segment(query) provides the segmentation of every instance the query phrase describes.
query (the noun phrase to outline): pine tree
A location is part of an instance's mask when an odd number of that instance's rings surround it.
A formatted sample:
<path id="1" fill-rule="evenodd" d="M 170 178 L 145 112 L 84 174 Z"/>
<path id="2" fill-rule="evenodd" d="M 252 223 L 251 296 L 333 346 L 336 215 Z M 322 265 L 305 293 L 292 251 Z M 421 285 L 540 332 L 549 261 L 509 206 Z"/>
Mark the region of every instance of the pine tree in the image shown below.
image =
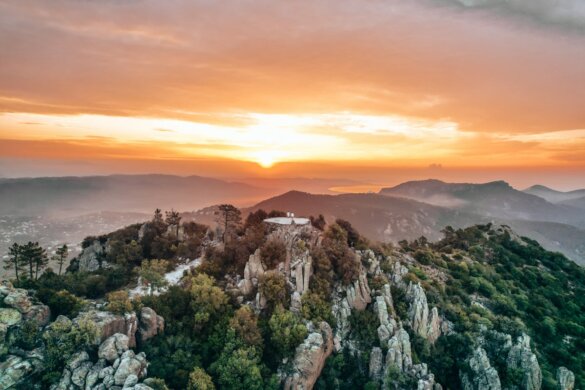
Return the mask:
<path id="1" fill-rule="evenodd" d="M 19 281 L 20 279 L 19 271 L 22 270 L 22 266 L 23 266 L 21 258 L 22 246 L 16 243 L 14 243 L 9 249 L 9 257 L 4 267 L 5 270 L 13 269 L 15 273 L 16 280 Z"/>
<path id="2" fill-rule="evenodd" d="M 217 221 L 223 228 L 222 242 L 226 243 L 226 237 L 229 237 L 229 234 L 233 232 L 241 223 L 241 211 L 234 206 L 229 204 L 223 204 L 218 206 L 219 211 L 217 214 Z"/>
<path id="3" fill-rule="evenodd" d="M 29 276 L 30 280 L 37 280 L 39 273 L 39 271 L 46 267 L 48 263 L 48 259 L 47 254 L 45 249 L 40 246 L 38 242 L 29 242 L 22 247 L 21 256 L 22 264 L 28 266 Z"/>
<path id="4" fill-rule="evenodd" d="M 65 244 L 59 248 L 56 250 L 56 254 L 52 257 L 52 260 L 56 261 L 59 266 L 59 270 L 58 274 L 61 275 L 62 271 L 62 266 L 66 261 L 69 253 L 68 246 Z"/>

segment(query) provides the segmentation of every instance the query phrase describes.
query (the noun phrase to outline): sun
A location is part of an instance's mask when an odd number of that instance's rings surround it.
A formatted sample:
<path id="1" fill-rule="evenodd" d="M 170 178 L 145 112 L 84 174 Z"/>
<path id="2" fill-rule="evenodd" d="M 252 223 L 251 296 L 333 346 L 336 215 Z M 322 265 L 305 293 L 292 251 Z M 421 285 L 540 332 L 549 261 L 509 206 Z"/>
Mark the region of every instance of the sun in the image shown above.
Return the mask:
<path id="1" fill-rule="evenodd" d="M 254 161 L 259 164 L 263 168 L 268 169 L 274 166 L 274 164 L 278 162 L 279 153 L 275 151 L 265 150 L 267 151 L 262 151 L 255 153 L 254 157 Z"/>

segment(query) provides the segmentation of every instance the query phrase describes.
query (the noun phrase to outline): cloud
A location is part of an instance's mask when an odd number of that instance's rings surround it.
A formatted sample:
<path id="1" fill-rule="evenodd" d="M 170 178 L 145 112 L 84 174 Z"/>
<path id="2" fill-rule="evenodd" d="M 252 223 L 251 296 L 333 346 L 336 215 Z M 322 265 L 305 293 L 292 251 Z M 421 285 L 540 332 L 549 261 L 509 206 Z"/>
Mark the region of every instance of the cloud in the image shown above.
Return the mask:
<path id="1" fill-rule="evenodd" d="M 492 12 L 466 12 L 464 18 L 456 7 L 437 7 L 437 2 L 392 0 L 383 1 L 329 0 L 289 3 L 264 0 L 249 2 L 169 1 L 73 1 L 9 0 L 0 3 L 0 45 L 3 49 L 0 64 L 0 112 L 22 112 L 52 114 L 82 114 L 179 119 L 202 123 L 241 126 L 251 125 L 246 113 L 283 114 L 326 114 L 344 112 L 363 115 L 416 117 L 424 121 L 456 122 L 462 130 L 473 132 L 536 133 L 585 127 L 585 66 L 585 34 L 565 35 L 555 29 L 532 27 L 519 29 L 512 17 L 505 24 Z M 511 11 L 516 1 L 483 6 Z"/>
<path id="2" fill-rule="evenodd" d="M 436 0 L 439 2 L 456 4 L 468 8 L 492 9 L 506 15 L 528 18 L 540 23 L 553 25 L 564 28 L 581 32 L 585 32 L 585 3 L 581 0 Z"/>

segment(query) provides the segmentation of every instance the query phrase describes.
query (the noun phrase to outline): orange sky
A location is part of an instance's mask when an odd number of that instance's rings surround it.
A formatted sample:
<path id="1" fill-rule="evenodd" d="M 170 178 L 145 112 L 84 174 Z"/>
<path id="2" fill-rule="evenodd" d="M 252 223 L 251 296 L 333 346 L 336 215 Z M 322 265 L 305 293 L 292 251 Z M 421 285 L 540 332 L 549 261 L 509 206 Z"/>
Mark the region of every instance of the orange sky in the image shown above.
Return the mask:
<path id="1" fill-rule="evenodd" d="M 427 0 L 227 1 L 147 0 L 139 1 L 7 0 L 0 3 L 0 176 L 79 174 L 156 171 L 226 175 L 274 175 L 313 176 L 317 173 L 342 177 L 354 168 L 379 172 L 384 169 L 424 170 L 437 165 L 460 171 L 505 172 L 549 172 L 549 180 L 566 171 L 562 185 L 585 183 L 585 49 L 585 5 L 579 0 L 540 1 L 528 0 Z M 309 167 L 328 166 L 323 172 Z"/>

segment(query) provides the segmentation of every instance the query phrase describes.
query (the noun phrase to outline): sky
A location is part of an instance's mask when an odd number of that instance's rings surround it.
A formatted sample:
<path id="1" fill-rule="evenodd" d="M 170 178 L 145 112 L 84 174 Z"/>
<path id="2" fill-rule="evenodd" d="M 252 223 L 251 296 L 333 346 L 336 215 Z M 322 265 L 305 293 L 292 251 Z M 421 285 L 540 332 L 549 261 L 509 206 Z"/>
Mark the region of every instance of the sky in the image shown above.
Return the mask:
<path id="1" fill-rule="evenodd" d="M 567 189 L 585 186 L 585 2 L 579 0 L 318 0 L 308 1 L 116 0 L 0 0 L 0 176 L 46 176 L 154 172 L 235 177 L 256 176 L 339 177 L 383 183 L 400 178 L 433 176 L 473 181 L 501 178 L 523 185 L 535 181 Z"/>

